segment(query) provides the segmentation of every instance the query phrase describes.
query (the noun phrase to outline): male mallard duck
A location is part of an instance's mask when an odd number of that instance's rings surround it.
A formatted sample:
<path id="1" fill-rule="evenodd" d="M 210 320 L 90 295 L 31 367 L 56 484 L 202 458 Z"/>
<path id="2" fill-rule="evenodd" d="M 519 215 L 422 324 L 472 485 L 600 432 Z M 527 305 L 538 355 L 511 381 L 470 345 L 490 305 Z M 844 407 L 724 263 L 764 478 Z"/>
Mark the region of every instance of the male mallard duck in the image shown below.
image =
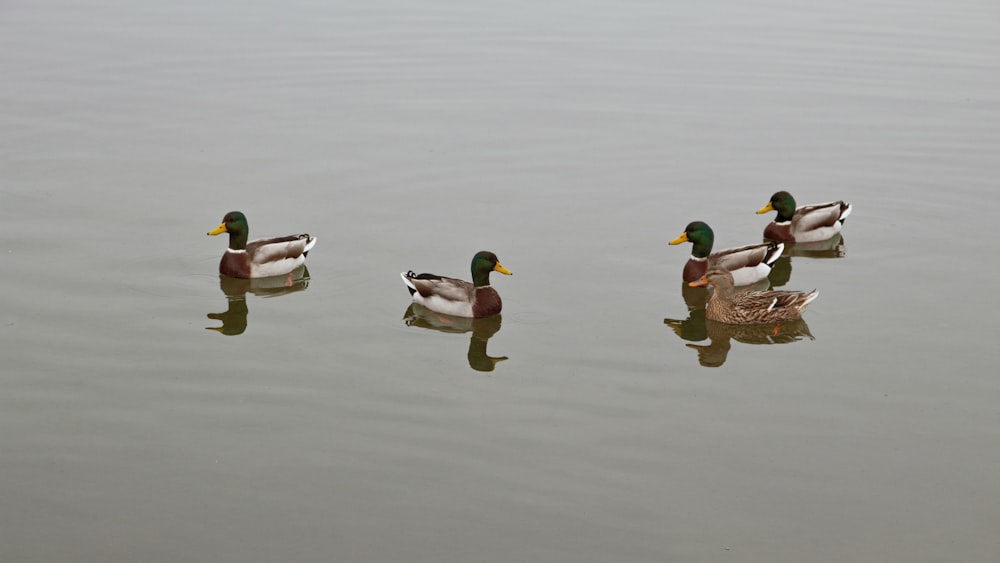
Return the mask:
<path id="1" fill-rule="evenodd" d="M 773 194 L 768 204 L 756 211 L 757 214 L 763 214 L 773 210 L 778 212 L 776 218 L 765 227 L 764 237 L 771 240 L 790 242 L 815 242 L 829 239 L 841 231 L 844 222 L 852 210 L 851 204 L 843 201 L 838 201 L 796 208 L 795 199 L 786 191 L 780 191 Z"/>
<path id="2" fill-rule="evenodd" d="M 471 264 L 472 283 L 463 280 L 424 273 L 418 275 L 411 270 L 400 274 L 414 301 L 433 311 L 454 316 L 478 318 L 493 316 L 501 313 L 502 303 L 499 294 L 490 286 L 489 275 L 493 270 L 511 276 L 510 271 L 501 265 L 494 253 L 480 250 L 474 257 Z"/>
<path id="3" fill-rule="evenodd" d="M 226 214 L 219 226 L 206 234 L 215 235 L 229 232 L 229 245 L 220 262 L 219 270 L 221 274 L 237 278 L 258 278 L 288 274 L 303 263 L 308 252 L 315 244 L 317 239 L 307 234 L 303 234 L 267 239 L 259 239 L 248 242 L 248 224 L 243 212 L 233 211 Z"/>
<path id="4" fill-rule="evenodd" d="M 755 291 L 738 293 L 734 292 L 733 276 L 726 269 L 716 267 L 709 270 L 703 278 L 688 285 L 695 286 L 713 285 L 714 289 L 706 308 L 706 319 L 733 324 L 752 324 L 777 322 L 800 318 L 807 305 L 819 295 L 816 289 L 808 293 L 793 291 Z"/>
<path id="5" fill-rule="evenodd" d="M 784 247 L 782 243 L 771 242 L 711 252 L 714 241 L 714 231 L 705 223 L 698 220 L 687 225 L 685 232 L 668 244 L 673 245 L 691 241 L 693 245 L 692 253 L 683 270 L 682 277 L 684 282 L 693 282 L 703 277 L 711 266 L 718 266 L 726 269 L 732 273 L 736 285 L 740 286 L 753 284 L 768 277 L 774 263 L 781 255 Z"/>

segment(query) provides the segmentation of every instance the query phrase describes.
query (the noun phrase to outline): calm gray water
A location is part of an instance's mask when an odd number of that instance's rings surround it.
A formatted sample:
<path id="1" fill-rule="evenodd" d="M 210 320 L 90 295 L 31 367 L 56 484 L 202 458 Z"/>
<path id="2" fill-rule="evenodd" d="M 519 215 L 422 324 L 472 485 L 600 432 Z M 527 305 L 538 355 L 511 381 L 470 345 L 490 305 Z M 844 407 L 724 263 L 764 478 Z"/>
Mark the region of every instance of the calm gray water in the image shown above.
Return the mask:
<path id="1" fill-rule="evenodd" d="M 167 2 L 12 0 L 0 5 L 0 359 L 0 561 L 272 562 L 988 561 L 1000 554 L 1000 386 L 996 365 L 998 259 L 991 227 L 1000 212 L 1000 8 L 994 0 L 670 2 L 557 1 Z M 780 262 L 774 285 L 821 292 L 802 322 L 776 335 L 705 324 L 679 276 L 691 246 L 667 247 L 692 219 L 714 225 L 719 248 L 758 241 L 767 219 L 753 213 L 782 187 L 806 204 L 846 198 L 856 207 L 834 252 L 799 250 Z M 226 241 L 204 234 L 235 208 L 248 214 L 252 237 L 308 232 L 320 238 L 296 286 L 220 283 L 216 266 Z M 410 269 L 467 277 L 470 258 L 480 248 L 495 251 L 514 276 L 493 276 L 506 307 L 499 322 L 446 323 L 411 306 L 398 272 Z"/>

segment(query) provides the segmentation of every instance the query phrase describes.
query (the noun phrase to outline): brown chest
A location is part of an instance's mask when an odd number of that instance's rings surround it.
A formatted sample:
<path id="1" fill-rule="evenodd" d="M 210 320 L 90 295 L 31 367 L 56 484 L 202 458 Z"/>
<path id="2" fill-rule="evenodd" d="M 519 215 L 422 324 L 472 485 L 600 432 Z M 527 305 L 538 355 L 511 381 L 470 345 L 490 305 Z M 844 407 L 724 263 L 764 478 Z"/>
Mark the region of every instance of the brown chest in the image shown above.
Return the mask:
<path id="1" fill-rule="evenodd" d="M 780 223 L 771 222 L 766 227 L 763 234 L 765 238 L 776 241 L 789 242 L 794 242 L 795 238 L 791 232 L 791 222 L 785 223 Z"/>
<path id="2" fill-rule="evenodd" d="M 232 252 L 226 251 L 221 260 L 219 269 L 221 274 L 232 277 L 239 278 L 250 278 L 250 266 L 248 256 L 245 252 Z"/>
<path id="3" fill-rule="evenodd" d="M 692 258 L 686 262 L 682 275 L 683 281 L 689 283 L 701 279 L 706 273 L 708 266 L 708 260 L 696 260 Z"/>
<path id="4" fill-rule="evenodd" d="M 491 287 L 480 287 L 476 289 L 475 298 L 473 305 L 473 317 L 478 318 L 493 316 L 499 314 L 502 308 L 502 302 L 498 293 Z"/>

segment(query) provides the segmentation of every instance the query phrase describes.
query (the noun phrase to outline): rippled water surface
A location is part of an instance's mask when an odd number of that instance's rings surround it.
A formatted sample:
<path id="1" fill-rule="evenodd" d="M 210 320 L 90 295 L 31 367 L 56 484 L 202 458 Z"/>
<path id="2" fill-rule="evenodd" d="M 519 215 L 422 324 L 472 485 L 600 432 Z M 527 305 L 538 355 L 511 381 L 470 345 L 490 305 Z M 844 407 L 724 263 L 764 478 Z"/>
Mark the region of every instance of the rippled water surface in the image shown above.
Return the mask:
<path id="1" fill-rule="evenodd" d="M 1000 393 L 996 365 L 998 259 L 990 227 L 1000 212 L 1000 10 L 994 1 L 511 2 L 375 0 L 361 3 L 192 1 L 13 1 L 0 6 L 0 359 L 0 559 L 7 561 L 569 561 L 988 561 L 1000 554 Z M 802 322 L 761 329 L 735 328 L 704 320 L 704 293 L 683 288 L 679 277 L 691 245 L 667 246 L 694 219 L 713 225 L 718 249 L 757 242 L 768 219 L 754 214 L 776 189 L 788 189 L 804 204 L 845 198 L 855 205 L 842 237 L 828 245 L 790 247 L 770 276 L 773 287 L 821 291 Z M 444 318 L 412 305 L 398 273 L 410 269 L 467 278 L 470 258 L 480 249 L 493 250 L 515 275 L 492 277 L 505 302 L 502 318 L 475 322 Z M 320 240 L 295 280 L 239 282 L 219 278 L 216 267 L 226 241 L 204 235 L 234 208 L 247 213 L 252 237 L 309 232 Z"/>

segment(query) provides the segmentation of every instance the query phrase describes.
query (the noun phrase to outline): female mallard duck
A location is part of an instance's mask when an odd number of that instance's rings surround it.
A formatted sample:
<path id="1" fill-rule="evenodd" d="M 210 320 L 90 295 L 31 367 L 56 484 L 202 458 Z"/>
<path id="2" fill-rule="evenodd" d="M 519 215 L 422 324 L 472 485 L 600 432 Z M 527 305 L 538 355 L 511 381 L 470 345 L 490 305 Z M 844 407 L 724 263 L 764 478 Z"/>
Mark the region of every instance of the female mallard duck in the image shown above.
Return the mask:
<path id="1" fill-rule="evenodd" d="M 229 233 L 229 245 L 220 262 L 219 270 L 222 275 L 238 278 L 258 278 L 288 274 L 303 263 L 308 252 L 315 244 L 317 239 L 307 234 L 303 234 L 267 239 L 259 239 L 248 242 L 248 224 L 243 212 L 233 211 L 226 214 L 218 228 L 206 233 L 213 236 L 223 233 Z"/>
<path id="2" fill-rule="evenodd" d="M 755 291 L 738 293 L 734 292 L 733 277 L 726 269 L 716 267 L 709 270 L 703 278 L 688 285 L 695 286 L 713 285 L 714 290 L 706 307 L 706 319 L 733 324 L 751 324 L 770 323 L 795 319 L 799 319 L 809 303 L 819 295 L 816 289 L 808 293 L 793 291 Z"/>
<path id="3" fill-rule="evenodd" d="M 471 263 L 472 283 L 463 280 L 424 273 L 416 275 L 412 270 L 400 274 L 414 301 L 433 311 L 454 316 L 478 318 L 493 316 L 501 313 L 502 303 L 499 294 L 490 286 L 489 275 L 493 270 L 511 276 L 510 271 L 501 265 L 494 253 L 482 250 L 474 256 Z"/>
<path id="4" fill-rule="evenodd" d="M 691 241 L 693 245 L 692 253 L 683 270 L 682 277 L 684 282 L 689 283 L 701 279 L 712 266 L 721 267 L 731 272 L 737 286 L 750 285 L 767 278 L 775 261 L 781 256 L 784 247 L 782 243 L 771 242 L 711 252 L 714 241 L 714 231 L 705 223 L 698 220 L 687 225 L 685 232 L 668 244 L 673 245 Z"/>
<path id="5" fill-rule="evenodd" d="M 796 208 L 795 199 L 786 191 L 779 191 L 772 195 L 769 203 L 755 213 L 762 214 L 772 211 L 777 211 L 777 217 L 765 227 L 764 237 L 771 240 L 790 242 L 815 242 L 829 239 L 841 231 L 844 222 L 852 210 L 851 204 L 843 201 L 838 201 Z"/>

